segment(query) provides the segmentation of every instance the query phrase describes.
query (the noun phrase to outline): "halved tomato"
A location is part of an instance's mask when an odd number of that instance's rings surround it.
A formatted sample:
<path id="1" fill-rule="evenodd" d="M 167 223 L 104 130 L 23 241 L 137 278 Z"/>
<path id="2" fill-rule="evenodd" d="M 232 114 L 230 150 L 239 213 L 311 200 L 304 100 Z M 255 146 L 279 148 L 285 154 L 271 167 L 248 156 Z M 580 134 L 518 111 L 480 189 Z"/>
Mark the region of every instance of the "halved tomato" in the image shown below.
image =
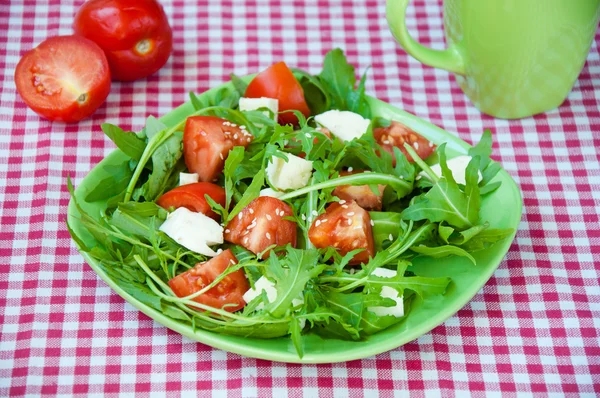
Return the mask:
<path id="1" fill-rule="evenodd" d="M 368 262 L 370 257 L 374 256 L 375 250 L 370 217 L 368 212 L 361 207 L 355 202 L 340 201 L 331 204 L 327 207 L 325 212 L 316 218 L 310 228 L 308 235 L 310 240 L 315 247 L 320 248 L 335 247 L 341 255 L 345 255 L 349 252 L 356 249 L 366 249 L 355 255 L 349 264 L 354 265 Z"/>
<path id="2" fill-rule="evenodd" d="M 173 207 L 177 208 L 181 207 L 185 207 L 191 211 L 200 212 L 216 220 L 220 217 L 212 210 L 205 197 L 207 195 L 224 207 L 226 203 L 226 197 L 225 190 L 221 187 L 215 184 L 206 182 L 198 182 L 177 187 L 163 194 L 156 202 L 160 206 L 166 209 Z"/>
<path id="3" fill-rule="evenodd" d="M 191 173 L 198 173 L 200 181 L 209 182 L 215 180 L 223 170 L 224 164 L 230 150 L 235 146 L 246 146 L 252 141 L 253 137 L 246 129 L 236 125 L 224 119 L 212 116 L 194 116 L 187 119 L 184 131 L 183 142 L 183 149 L 185 162 Z"/>
<path id="4" fill-rule="evenodd" d="M 110 90 L 110 72 L 107 60 L 100 47 L 93 42 L 83 37 L 77 36 L 59 36 L 50 38 L 44 41 L 35 48 L 25 53 L 17 65 L 14 76 L 17 90 L 25 103 L 38 114 L 50 120 L 68 122 L 76 122 L 90 116 L 106 99 Z"/>
<path id="5" fill-rule="evenodd" d="M 285 217 L 294 215 L 289 205 L 278 199 L 264 196 L 256 199 L 243 209 L 226 227 L 224 235 L 224 239 L 232 243 L 242 246 L 256 254 L 261 252 L 271 245 L 283 246 L 289 243 L 295 247 L 297 234 L 296 229 L 296 222 L 282 219 Z M 264 254 L 265 259 L 270 255 L 270 251 Z"/>
<path id="6" fill-rule="evenodd" d="M 389 127 L 381 127 L 373 129 L 373 135 L 378 144 L 386 151 L 392 155 L 394 167 L 396 163 L 393 147 L 397 147 L 406 157 L 409 162 L 415 162 L 408 153 L 404 147 L 405 142 L 412 146 L 417 154 L 421 159 L 425 159 L 431 155 L 435 149 L 435 145 L 427 139 L 417 133 L 406 125 L 396 121 L 392 121 Z"/>
<path id="7" fill-rule="evenodd" d="M 378 188 L 379 194 L 374 193 L 368 185 L 355 186 L 349 185 L 342 185 L 335 188 L 332 194 L 340 199 L 348 201 L 354 201 L 361 207 L 368 210 L 375 210 L 380 211 L 382 207 L 382 200 L 384 191 L 386 186 L 379 183 Z M 341 171 L 339 176 L 345 176 L 365 172 L 362 170 L 357 170 L 353 171 Z"/>
<path id="8" fill-rule="evenodd" d="M 308 117 L 311 113 L 305 99 L 303 90 L 300 84 L 296 79 L 291 71 L 284 62 L 280 62 L 271 66 L 262 72 L 255 76 L 248 86 L 243 97 L 254 98 L 266 97 L 277 99 L 278 101 L 279 112 L 290 110 L 297 110 Z M 298 124 L 297 118 L 291 111 L 278 115 L 278 120 L 280 124 Z"/>
<path id="9" fill-rule="evenodd" d="M 178 275 L 169 281 L 169 285 L 177 297 L 184 297 L 197 292 L 210 284 L 229 267 L 238 263 L 237 259 L 229 248 L 205 263 L 199 263 L 193 268 L 183 273 Z M 193 299 L 196 302 L 215 308 L 233 312 L 243 308 L 246 304 L 242 296 L 250 287 L 243 270 L 240 269 L 225 276 L 223 280 L 203 294 Z"/>

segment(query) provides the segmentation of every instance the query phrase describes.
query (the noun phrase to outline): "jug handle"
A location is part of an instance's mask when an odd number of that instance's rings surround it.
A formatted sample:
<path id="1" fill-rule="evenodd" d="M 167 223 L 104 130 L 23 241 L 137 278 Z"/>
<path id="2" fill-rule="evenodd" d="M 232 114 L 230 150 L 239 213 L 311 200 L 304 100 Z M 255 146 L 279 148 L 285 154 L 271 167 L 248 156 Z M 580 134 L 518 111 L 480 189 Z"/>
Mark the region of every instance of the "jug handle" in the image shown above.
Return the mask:
<path id="1" fill-rule="evenodd" d="M 406 52 L 424 64 L 449 71 L 455 73 L 465 75 L 465 70 L 464 60 L 459 47 L 455 44 L 444 50 L 436 50 L 423 46 L 411 37 L 405 24 L 406 10 L 410 0 L 387 0 L 386 7 L 386 13 L 388 24 L 393 35 Z"/>

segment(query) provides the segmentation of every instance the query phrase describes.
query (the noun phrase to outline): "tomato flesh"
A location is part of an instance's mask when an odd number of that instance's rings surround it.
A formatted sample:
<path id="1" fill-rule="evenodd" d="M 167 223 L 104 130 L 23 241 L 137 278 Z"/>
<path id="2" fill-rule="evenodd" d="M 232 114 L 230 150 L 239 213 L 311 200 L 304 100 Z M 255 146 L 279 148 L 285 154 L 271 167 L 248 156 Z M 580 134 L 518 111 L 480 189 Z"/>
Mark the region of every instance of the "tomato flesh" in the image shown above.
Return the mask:
<path id="1" fill-rule="evenodd" d="M 110 89 L 110 71 L 105 55 L 99 47 L 91 41 L 79 36 L 58 36 L 46 40 L 23 56 L 17 65 L 15 72 L 15 80 L 17 91 L 29 107 L 41 116 L 53 121 L 76 122 L 89 116 L 105 101 Z"/>
<path id="2" fill-rule="evenodd" d="M 354 201 L 363 209 L 380 211 L 382 208 L 382 203 L 383 193 L 385 189 L 386 185 L 379 184 L 378 187 L 379 194 L 374 193 L 368 185 L 355 186 L 349 185 L 341 185 L 335 188 L 332 194 L 341 200 Z M 357 170 L 353 171 L 341 171 L 339 176 L 345 176 L 365 172 L 361 170 Z"/>
<path id="3" fill-rule="evenodd" d="M 415 162 L 403 146 L 405 142 L 412 146 L 416 153 L 421 159 L 425 159 L 431 155 L 435 149 L 435 145 L 425 138 L 407 126 L 397 121 L 392 121 L 389 127 L 381 127 L 373 129 L 373 135 L 378 144 L 387 152 L 392 154 L 394 167 L 396 163 L 394 152 L 394 147 L 397 147 L 407 158 L 408 162 Z"/>
<path id="4" fill-rule="evenodd" d="M 342 256 L 355 249 L 365 249 L 354 256 L 349 265 L 355 265 L 368 262 L 370 257 L 374 256 L 375 250 L 370 217 L 368 212 L 361 207 L 355 202 L 334 202 L 327 207 L 325 212 L 317 217 L 313 222 L 308 233 L 309 238 L 313 245 L 318 248 L 335 247 Z"/>
<path id="5" fill-rule="evenodd" d="M 278 100 L 279 112 L 291 110 L 295 110 L 300 111 L 306 118 L 311 114 L 305 99 L 303 90 L 300 84 L 296 79 L 291 71 L 284 62 L 280 62 L 271 66 L 262 72 L 255 76 L 246 89 L 244 96 L 250 98 L 258 98 L 263 97 L 274 98 Z M 278 114 L 278 120 L 280 124 L 297 124 L 299 119 L 291 112 L 287 112 Z"/>
<path id="6" fill-rule="evenodd" d="M 209 182 L 215 180 L 223 170 L 224 164 L 230 150 L 235 146 L 246 146 L 252 141 L 253 136 L 245 130 L 235 125 L 224 119 L 212 116 L 195 116 L 187 119 L 184 131 L 183 142 L 183 149 L 185 162 L 191 173 L 198 173 L 200 181 Z"/>
<path id="7" fill-rule="evenodd" d="M 125 81 L 131 81 L 151 75 L 162 67 L 168 59 L 172 50 L 172 32 L 162 6 L 156 0 L 89 0 L 80 7 L 75 17 L 74 28 L 76 33 L 93 41 L 99 45 L 105 53 L 109 63 L 113 79 Z"/>
<path id="8" fill-rule="evenodd" d="M 198 182 L 177 187 L 163 194 L 156 202 L 160 206 L 166 209 L 173 208 L 185 207 L 191 211 L 200 212 L 218 221 L 219 216 L 212 210 L 205 197 L 206 194 L 222 206 L 225 207 L 226 201 L 226 197 L 225 190 L 218 185 L 206 182 Z"/>
<path id="9" fill-rule="evenodd" d="M 169 285 L 177 297 L 184 297 L 190 295 L 199 291 L 211 283 L 229 267 L 238 263 L 238 261 L 234 254 L 228 249 L 206 262 L 196 264 L 194 268 L 176 276 L 169 281 Z M 246 304 L 242 297 L 245 292 L 249 290 L 250 287 L 242 268 L 228 275 L 216 285 L 201 295 L 193 299 L 193 301 L 215 308 L 233 312 L 243 308 Z"/>
<path id="10" fill-rule="evenodd" d="M 295 248 L 297 239 L 296 222 L 283 219 L 294 215 L 289 205 L 278 199 L 266 196 L 257 198 L 242 210 L 225 228 L 224 239 L 232 243 L 242 246 L 256 254 L 263 252 L 266 248 L 273 245 L 282 246 L 290 244 Z M 270 250 L 262 257 L 267 258 L 270 254 Z"/>

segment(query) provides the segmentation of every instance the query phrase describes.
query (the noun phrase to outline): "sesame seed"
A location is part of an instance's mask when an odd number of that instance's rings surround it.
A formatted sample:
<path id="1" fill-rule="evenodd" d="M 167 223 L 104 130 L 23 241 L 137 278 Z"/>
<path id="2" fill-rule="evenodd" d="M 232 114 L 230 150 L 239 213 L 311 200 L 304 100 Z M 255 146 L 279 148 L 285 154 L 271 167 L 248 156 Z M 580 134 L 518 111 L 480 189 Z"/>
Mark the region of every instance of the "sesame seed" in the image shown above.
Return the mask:
<path id="1" fill-rule="evenodd" d="M 342 208 L 347 209 L 348 207 L 348 206 L 344 204 L 343 206 L 342 204 Z"/>
<path id="2" fill-rule="evenodd" d="M 404 179 L 404 176 L 402 175 L 399 176 L 400 179 Z"/>
<path id="3" fill-rule="evenodd" d="M 305 133 L 305 135 L 307 138 L 311 138 L 311 134 L 309 133 Z"/>
<path id="4" fill-rule="evenodd" d="M 236 132 L 233 136 L 234 139 L 237 139 L 238 138 L 238 134 Z"/>
<path id="5" fill-rule="evenodd" d="M 434 143 L 431 141 L 430 140 L 428 145 L 429 147 L 433 147 Z"/>
<path id="6" fill-rule="evenodd" d="M 237 126 L 237 124 L 231 123 L 230 122 L 230 126 L 235 127 Z"/>
<path id="7" fill-rule="evenodd" d="M 355 215 L 355 212 L 350 212 L 346 214 L 348 215 L 346 216 L 351 217 Z"/>
<path id="8" fill-rule="evenodd" d="M 327 222 L 327 219 L 322 219 L 321 222 L 323 223 Z"/>
<path id="9" fill-rule="evenodd" d="M 220 248 L 215 252 L 218 254 L 222 253 L 224 251 Z"/>
<path id="10" fill-rule="evenodd" d="M 250 214 L 254 214 L 254 210 L 251 208 L 249 208 L 249 212 Z"/>
<path id="11" fill-rule="evenodd" d="M 316 220 L 315 225 L 317 228 L 321 223 L 321 221 L 320 220 Z"/>
<path id="12" fill-rule="evenodd" d="M 247 127 L 244 125 L 240 125 L 240 129 L 242 130 L 246 130 Z"/>
<path id="13" fill-rule="evenodd" d="M 370 220 L 371 227 L 372 226 L 376 225 L 374 224 L 376 223 L 372 220 Z"/>
<path id="14" fill-rule="evenodd" d="M 238 219 L 240 219 L 241 221 L 242 217 L 242 212 L 241 212 L 239 213 L 238 214 Z"/>
<path id="15" fill-rule="evenodd" d="M 230 126 L 232 124 L 228 121 L 226 121 L 222 123 L 224 124 L 222 125 L 226 126 Z"/>
<path id="16" fill-rule="evenodd" d="M 225 232 L 226 233 L 230 233 L 231 232 L 230 229 L 225 229 L 224 233 Z"/>
<path id="17" fill-rule="evenodd" d="M 230 263 L 234 265 L 235 265 L 235 261 L 232 259 L 230 259 Z"/>
<path id="18" fill-rule="evenodd" d="M 280 216 L 279 211 L 281 210 L 278 208 L 275 210 L 275 214 L 278 216 Z"/>
<path id="19" fill-rule="evenodd" d="M 385 144 L 390 144 L 390 141 L 388 140 L 383 140 L 382 142 Z"/>
<path id="20" fill-rule="evenodd" d="M 251 138 L 247 138 L 247 142 L 251 142 Z"/>
<path id="21" fill-rule="evenodd" d="M 420 180 L 422 177 L 423 176 L 419 175 L 416 177 L 416 180 Z"/>
<path id="22" fill-rule="evenodd" d="M 348 167 L 347 171 L 349 172 L 353 171 L 353 167 Z"/>
<path id="23" fill-rule="evenodd" d="M 302 213 L 301 217 L 304 222 L 306 220 L 306 216 L 303 214 Z"/>
<path id="24" fill-rule="evenodd" d="M 200 131 L 200 135 L 205 136 L 208 134 L 204 131 Z"/>
<path id="25" fill-rule="evenodd" d="M 413 145 L 416 150 L 420 149 L 419 148 L 419 143 L 417 142 L 416 141 Z"/>
<path id="26" fill-rule="evenodd" d="M 219 154 L 221 160 L 224 160 L 224 157 L 222 153 Z"/>
<path id="27" fill-rule="evenodd" d="M 352 219 L 347 219 L 347 221 L 348 225 L 352 225 L 353 221 L 352 223 Z"/>
<path id="28" fill-rule="evenodd" d="M 247 236 L 246 238 L 244 238 L 243 242 L 245 243 L 243 244 L 247 244 L 249 240 L 249 239 Z"/>
<path id="29" fill-rule="evenodd" d="M 363 228 L 360 226 L 355 226 L 353 229 L 355 230 Z"/>
<path id="30" fill-rule="evenodd" d="M 345 204 L 346 202 L 346 200 L 341 200 L 337 203 L 341 204 Z"/>
<path id="31" fill-rule="evenodd" d="M 271 215 L 267 214 L 266 215 L 267 220 L 271 221 L 272 219 Z"/>
<path id="32" fill-rule="evenodd" d="M 266 233 L 266 238 L 270 240 L 271 238 L 271 236 L 269 232 Z"/>
<path id="33" fill-rule="evenodd" d="M 391 242 L 393 239 L 393 235 L 391 234 L 389 234 L 388 238 Z"/>
<path id="34" fill-rule="evenodd" d="M 315 210 L 314 209 L 311 213 L 312 215 L 317 216 L 318 216 L 318 212 Z"/>

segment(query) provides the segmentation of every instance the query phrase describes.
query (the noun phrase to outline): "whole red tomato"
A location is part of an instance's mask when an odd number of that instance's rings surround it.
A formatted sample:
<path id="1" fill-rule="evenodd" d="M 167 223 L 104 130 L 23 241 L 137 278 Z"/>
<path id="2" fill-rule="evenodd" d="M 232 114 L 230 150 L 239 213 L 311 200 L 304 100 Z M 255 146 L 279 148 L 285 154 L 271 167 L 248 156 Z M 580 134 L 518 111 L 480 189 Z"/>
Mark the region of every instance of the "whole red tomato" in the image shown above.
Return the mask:
<path id="1" fill-rule="evenodd" d="M 75 32 L 93 41 L 101 47 L 105 53 L 110 66 L 112 78 L 116 80 L 129 81 L 146 77 L 157 71 L 165 64 L 169 57 L 172 49 L 172 32 L 162 6 L 155 0 L 89 0 L 82 5 L 75 16 L 74 27 Z"/>

